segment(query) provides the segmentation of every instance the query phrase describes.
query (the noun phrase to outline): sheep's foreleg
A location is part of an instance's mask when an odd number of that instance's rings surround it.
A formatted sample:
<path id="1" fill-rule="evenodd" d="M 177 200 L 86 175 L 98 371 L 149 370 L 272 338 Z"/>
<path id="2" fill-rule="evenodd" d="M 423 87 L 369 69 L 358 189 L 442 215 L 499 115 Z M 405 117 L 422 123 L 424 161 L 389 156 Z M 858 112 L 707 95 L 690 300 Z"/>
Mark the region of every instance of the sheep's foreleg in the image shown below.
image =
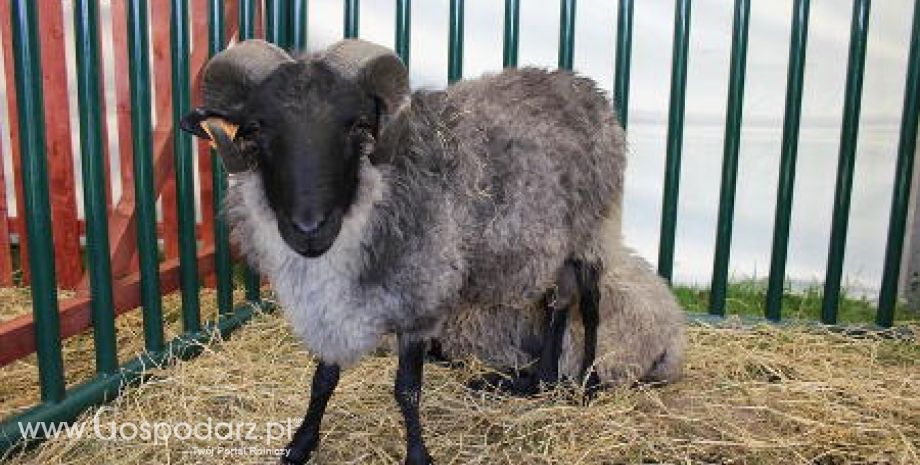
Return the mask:
<path id="1" fill-rule="evenodd" d="M 281 465 L 300 465 L 306 463 L 319 443 L 319 432 L 320 424 L 328 402 L 337 386 L 340 376 L 340 366 L 321 362 L 317 366 L 312 382 L 311 391 L 311 396 L 307 412 L 303 422 L 296 431 L 293 438 L 281 458 Z"/>
<path id="2" fill-rule="evenodd" d="M 433 463 L 424 443 L 419 412 L 425 352 L 426 345 L 425 341 L 398 335 L 399 358 L 395 384 L 394 395 L 404 418 L 406 433 L 406 465 L 428 465 Z"/>

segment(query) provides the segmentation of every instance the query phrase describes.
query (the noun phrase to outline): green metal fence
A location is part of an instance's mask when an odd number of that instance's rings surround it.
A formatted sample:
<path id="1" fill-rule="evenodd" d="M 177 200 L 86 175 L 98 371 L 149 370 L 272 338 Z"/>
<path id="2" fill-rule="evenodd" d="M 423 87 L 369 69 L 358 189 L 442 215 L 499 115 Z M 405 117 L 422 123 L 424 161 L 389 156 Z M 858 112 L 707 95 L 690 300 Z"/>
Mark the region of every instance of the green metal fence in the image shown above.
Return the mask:
<path id="1" fill-rule="evenodd" d="M 195 356 L 197 344 L 215 332 L 225 334 L 245 323 L 262 303 L 259 293 L 260 278 L 252 270 L 246 273 L 246 303 L 232 305 L 231 261 L 227 226 L 218 220 L 215 226 L 215 252 L 219 319 L 202 325 L 198 299 L 199 289 L 196 254 L 192 152 L 190 135 L 175 133 L 175 176 L 179 199 L 182 317 L 184 333 L 173 341 L 164 342 L 158 261 L 150 112 L 151 101 L 147 1 L 128 0 L 128 46 L 131 90 L 135 189 L 146 353 L 119 367 L 116 355 L 104 196 L 101 187 L 102 116 L 99 108 L 97 5 L 93 0 L 75 0 L 75 25 L 83 183 L 87 188 L 85 200 L 97 377 L 71 390 L 65 389 L 59 332 L 54 256 L 51 242 L 40 67 L 36 4 L 30 0 L 13 0 L 11 19 L 14 33 L 15 64 L 29 248 L 42 403 L 1 425 L 0 452 L 20 441 L 19 423 L 69 421 L 89 406 L 111 399 L 123 384 L 143 380 L 145 367 L 165 362 L 173 353 L 183 357 Z M 822 320 L 826 324 L 836 323 L 852 187 L 871 0 L 854 0 L 844 113 Z M 794 0 L 779 182 L 765 318 L 775 321 L 782 319 L 781 299 L 786 266 L 807 46 L 810 0 Z M 740 143 L 751 0 L 735 0 L 724 151 L 710 313 L 724 316 Z M 920 111 L 920 0 L 916 0 L 888 238 L 876 323 L 887 328 L 893 321 Z M 675 0 L 672 67 L 658 272 L 667 279 L 672 277 L 689 56 L 691 0 Z M 190 109 L 189 33 L 185 0 L 172 0 L 171 44 L 174 120 Z M 263 9 L 267 39 L 288 48 L 305 49 L 307 33 L 307 0 L 265 0 Z M 618 0 L 614 97 L 622 124 L 628 127 L 634 0 Z M 449 0 L 448 81 L 453 82 L 463 77 L 464 0 Z M 576 0 L 560 0 L 559 68 L 572 69 L 574 54 Z M 518 64 L 520 0 L 505 0 L 503 66 L 512 68 Z M 396 0 L 396 52 L 410 65 L 411 0 Z M 209 54 L 214 55 L 225 45 L 224 1 L 209 0 Z M 238 1 L 239 39 L 255 38 L 258 6 L 255 0 Z M 359 37 L 360 0 L 344 0 L 344 36 Z M 220 205 L 225 191 L 225 176 L 213 155 L 214 205 Z"/>

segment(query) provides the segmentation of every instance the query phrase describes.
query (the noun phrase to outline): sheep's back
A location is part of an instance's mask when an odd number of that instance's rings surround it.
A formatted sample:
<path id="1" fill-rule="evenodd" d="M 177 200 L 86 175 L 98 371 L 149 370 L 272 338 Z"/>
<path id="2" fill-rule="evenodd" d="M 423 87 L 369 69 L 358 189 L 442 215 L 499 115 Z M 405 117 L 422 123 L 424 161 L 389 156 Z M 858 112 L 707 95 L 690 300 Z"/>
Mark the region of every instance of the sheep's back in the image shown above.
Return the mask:
<path id="1" fill-rule="evenodd" d="M 615 214 L 621 198 L 625 163 L 624 137 L 606 98 L 591 80 L 566 72 L 524 68 L 461 83 L 449 88 L 444 99 L 455 115 L 447 114 L 446 123 L 472 176 L 463 193 L 473 207 L 469 210 L 470 278 L 466 291 L 470 302 L 518 304 L 543 293 L 554 281 L 556 271 L 567 257 L 583 255 L 593 245 L 605 219 Z M 499 276 L 503 286 L 494 285 Z"/>

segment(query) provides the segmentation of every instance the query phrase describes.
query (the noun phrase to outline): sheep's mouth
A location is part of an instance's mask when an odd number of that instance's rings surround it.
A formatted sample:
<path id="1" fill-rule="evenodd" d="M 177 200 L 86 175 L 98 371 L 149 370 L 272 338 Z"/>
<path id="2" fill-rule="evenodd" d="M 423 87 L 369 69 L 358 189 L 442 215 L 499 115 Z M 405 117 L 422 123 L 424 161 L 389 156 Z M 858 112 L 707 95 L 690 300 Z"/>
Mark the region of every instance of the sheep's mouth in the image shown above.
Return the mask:
<path id="1" fill-rule="evenodd" d="M 279 233 L 284 241 L 292 250 L 301 255 L 308 258 L 316 258 L 321 256 L 331 248 L 339 234 L 341 227 L 343 215 L 338 211 L 334 211 L 329 215 L 328 220 L 324 222 L 314 233 L 307 234 L 300 231 L 294 226 L 291 221 L 284 219 L 278 222 Z"/>

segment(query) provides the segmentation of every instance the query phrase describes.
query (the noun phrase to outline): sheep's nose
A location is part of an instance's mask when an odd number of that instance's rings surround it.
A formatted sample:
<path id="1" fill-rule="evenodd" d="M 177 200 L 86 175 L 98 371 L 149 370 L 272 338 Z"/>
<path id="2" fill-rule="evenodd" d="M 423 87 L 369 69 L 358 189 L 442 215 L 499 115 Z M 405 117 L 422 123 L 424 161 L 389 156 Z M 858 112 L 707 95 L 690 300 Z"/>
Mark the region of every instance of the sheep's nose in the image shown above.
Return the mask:
<path id="1" fill-rule="evenodd" d="M 325 221 L 325 216 L 312 216 L 305 218 L 293 218 L 292 222 L 295 228 L 302 234 L 309 236 L 316 235 L 323 225 Z"/>

